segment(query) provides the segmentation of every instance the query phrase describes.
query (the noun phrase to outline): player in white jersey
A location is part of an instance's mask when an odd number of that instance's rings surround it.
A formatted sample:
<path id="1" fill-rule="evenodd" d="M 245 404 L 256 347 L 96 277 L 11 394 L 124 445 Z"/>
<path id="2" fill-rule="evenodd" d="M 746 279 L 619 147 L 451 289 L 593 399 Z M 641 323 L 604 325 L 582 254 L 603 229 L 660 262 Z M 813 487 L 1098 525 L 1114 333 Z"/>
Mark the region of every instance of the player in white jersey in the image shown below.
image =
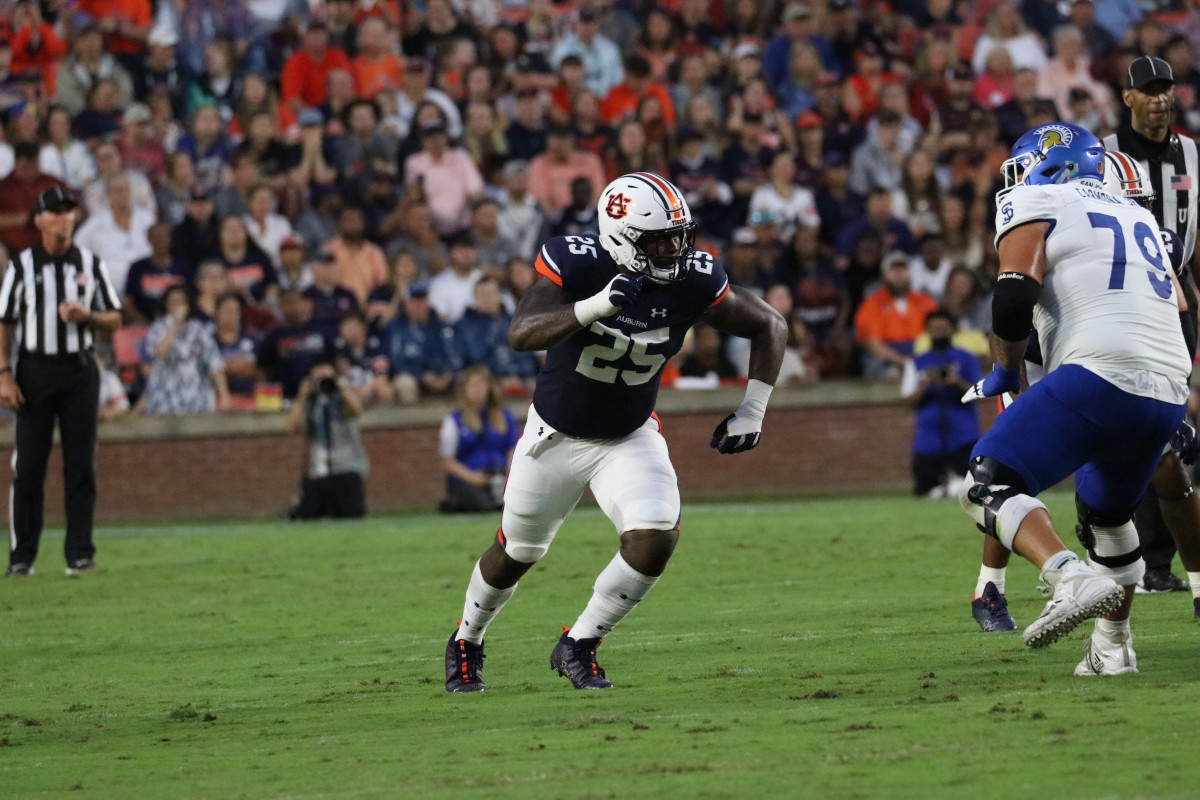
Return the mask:
<path id="1" fill-rule="evenodd" d="M 1179 528 L 1180 552 L 1186 567 L 1200 567 L 1200 559 L 1188 560 L 1200 553 L 1200 524 L 1187 524 L 1200 517 L 1192 507 L 1200 504 L 1194 494 L 1184 466 L 1195 460 L 1197 443 L 1194 430 L 1185 422 L 1180 427 L 1163 456 L 1154 478 L 1155 486 L 1161 481 L 1165 485 L 1159 489 L 1167 517 L 1173 521 L 1172 530 Z M 1006 568 L 1011 554 L 997 540 L 985 536 L 981 570 L 971 605 L 973 616 L 984 632 L 1015 631 L 1016 624 L 1008 612 L 1005 591 Z M 1148 209 L 1153 192 L 1138 163 L 1127 155 L 1118 151 L 1106 151 L 1103 184 L 1106 191 L 1115 196 L 1131 198 Z M 1045 374 L 1039 341 L 1035 330 L 1026 353 L 1024 368 L 1026 385 L 1032 385 Z M 1177 278 L 1182 267 L 1182 243 L 1172 231 L 1163 229 L 1159 231 L 1165 253 Z M 1001 397 L 1002 408 L 1007 408 L 1015 398 L 1008 393 Z M 1119 613 L 1110 616 L 1109 621 L 1122 621 Z M 1182 294 L 1177 293 L 1177 305 L 1183 307 Z M 1126 650 L 1133 662 L 1132 648 Z M 1099 640 L 1103 633 L 1098 632 L 1093 635 Z"/>
<path id="2" fill-rule="evenodd" d="M 1104 148 L 1090 132 L 1072 125 L 1055 123 L 1032 130 L 1019 139 L 1003 169 L 1010 189 L 998 196 L 996 244 L 1001 268 L 994 296 L 992 346 L 996 368 L 963 397 L 965 401 L 1021 390 L 1021 364 L 1034 323 L 1040 335 L 1047 374 L 1004 413 L 976 445 L 960 500 L 980 529 L 1037 565 L 1054 594 L 1039 617 L 1024 630 L 1024 642 L 1039 648 L 1060 639 L 1086 619 L 1126 610 L 1143 567 L 1131 513 L 1147 487 L 1163 447 L 1183 419 L 1190 368 L 1176 314 L 1177 283 L 1164 258 L 1153 217 L 1133 201 L 1105 193 L 1101 182 Z M 1077 532 L 1089 551 L 1086 564 L 1063 545 L 1038 494 L 1074 472 L 1081 523 Z"/>

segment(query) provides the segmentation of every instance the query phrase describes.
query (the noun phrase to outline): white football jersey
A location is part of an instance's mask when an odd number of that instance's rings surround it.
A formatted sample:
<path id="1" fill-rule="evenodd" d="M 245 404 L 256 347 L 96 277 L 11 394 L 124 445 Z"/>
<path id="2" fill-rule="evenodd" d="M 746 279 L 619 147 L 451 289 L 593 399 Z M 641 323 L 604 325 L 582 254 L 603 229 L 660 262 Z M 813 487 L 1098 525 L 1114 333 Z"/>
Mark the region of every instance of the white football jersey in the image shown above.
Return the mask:
<path id="1" fill-rule="evenodd" d="M 1026 222 L 1045 221 L 1051 223 L 1046 239 L 1044 284 L 1034 315 L 1047 373 L 1066 363 L 1081 365 L 1129 393 L 1174 403 L 1185 402 L 1191 365 L 1181 328 L 1168 259 L 1162 247 L 1154 215 L 1132 200 L 1105 193 L 1098 181 L 1082 180 L 1059 185 L 1033 186 L 1019 185 L 997 197 L 996 244 L 1010 231 Z"/>

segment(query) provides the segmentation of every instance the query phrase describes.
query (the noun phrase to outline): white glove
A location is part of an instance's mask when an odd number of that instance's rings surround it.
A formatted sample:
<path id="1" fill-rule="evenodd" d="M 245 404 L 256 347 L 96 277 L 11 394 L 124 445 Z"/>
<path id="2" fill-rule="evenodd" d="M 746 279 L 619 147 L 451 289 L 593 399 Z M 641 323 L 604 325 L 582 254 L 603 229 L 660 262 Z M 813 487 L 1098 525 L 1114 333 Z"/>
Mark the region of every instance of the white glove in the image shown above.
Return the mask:
<path id="1" fill-rule="evenodd" d="M 576 302 L 574 308 L 576 317 L 583 327 L 587 328 L 596 320 L 613 315 L 621 309 L 632 305 L 636 302 L 647 279 L 646 276 L 635 276 L 620 272 L 600 292 L 589 298 Z"/>
<path id="2" fill-rule="evenodd" d="M 732 454 L 752 449 L 757 446 L 761 438 L 762 423 L 769 397 L 773 387 L 759 380 L 751 379 L 748 383 L 744 400 L 737 410 L 720 422 L 714 431 L 709 446 L 723 454 Z"/>

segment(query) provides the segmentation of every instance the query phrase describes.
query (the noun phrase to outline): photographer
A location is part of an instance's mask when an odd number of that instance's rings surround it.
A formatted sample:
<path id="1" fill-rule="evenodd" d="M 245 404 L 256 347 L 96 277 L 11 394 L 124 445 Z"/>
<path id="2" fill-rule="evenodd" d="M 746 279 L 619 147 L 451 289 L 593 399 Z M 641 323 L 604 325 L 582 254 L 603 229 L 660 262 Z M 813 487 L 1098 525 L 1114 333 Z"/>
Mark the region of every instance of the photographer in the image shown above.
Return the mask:
<path id="1" fill-rule="evenodd" d="M 905 401 L 916 410 L 912 465 L 915 495 L 938 499 L 954 495 L 959 482 L 966 473 L 971 449 L 980 435 L 977 413 L 974 406 L 961 404 L 960 398 L 982 375 L 976 356 L 952 346 L 952 339 L 957 329 L 956 321 L 948 312 L 937 310 L 930 313 L 925 320 L 925 331 L 930 341 L 930 349 L 906 362 L 901 387 L 901 394 Z"/>
<path id="2" fill-rule="evenodd" d="M 362 403 L 349 381 L 339 378 L 333 364 L 325 360 L 312 368 L 307 377 L 302 380 L 297 397 L 289 412 L 289 424 L 292 432 L 306 432 L 309 455 L 307 472 L 301 482 L 299 497 L 287 513 L 290 519 L 312 519 L 324 517 L 362 517 L 366 514 L 364 481 L 369 469 L 368 459 L 360 438 L 357 419 L 362 411 Z"/>

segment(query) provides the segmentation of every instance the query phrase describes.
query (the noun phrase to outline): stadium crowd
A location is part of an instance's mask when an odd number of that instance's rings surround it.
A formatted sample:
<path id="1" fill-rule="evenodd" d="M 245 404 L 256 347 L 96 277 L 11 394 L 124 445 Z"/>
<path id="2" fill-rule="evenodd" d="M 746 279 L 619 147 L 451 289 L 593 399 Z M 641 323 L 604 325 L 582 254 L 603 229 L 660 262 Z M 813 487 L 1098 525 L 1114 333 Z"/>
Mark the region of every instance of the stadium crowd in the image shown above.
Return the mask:
<path id="1" fill-rule="evenodd" d="M 527 392 L 537 367 L 534 356 L 509 350 L 505 332 L 515 303 L 535 278 L 533 262 L 545 237 L 596 233 L 596 199 L 607 182 L 629 171 L 657 171 L 680 186 L 700 223 L 700 246 L 721 256 L 733 282 L 759 292 L 792 322 L 784 380 L 893 375 L 921 348 L 926 314 L 941 307 L 957 321 L 956 345 L 983 355 L 996 261 L 991 241 L 998 170 L 1015 138 L 1033 125 L 1064 119 L 1105 135 L 1126 112 L 1119 98 L 1125 64 L 1140 54 L 1160 55 L 1175 71 L 1176 127 L 1188 133 L 1200 126 L 1200 4 L 1126 0 L 932 0 L 775 2 L 750 0 L 0 0 L 0 241 L 11 255 L 37 241 L 30 210 L 39 191 L 60 182 L 84 203 L 77 243 L 100 254 L 123 297 L 126 324 L 113 336 L 111 366 L 142 411 L 167 414 L 255 407 L 267 385 L 291 399 L 314 365 L 333 358 L 366 402 L 408 402 L 453 392 L 456 375 L 467 365 L 485 364 L 511 395 Z M 701 330 L 665 380 L 702 386 L 746 376 L 746 345 Z M 105 402 L 124 404 L 115 388 Z"/>

